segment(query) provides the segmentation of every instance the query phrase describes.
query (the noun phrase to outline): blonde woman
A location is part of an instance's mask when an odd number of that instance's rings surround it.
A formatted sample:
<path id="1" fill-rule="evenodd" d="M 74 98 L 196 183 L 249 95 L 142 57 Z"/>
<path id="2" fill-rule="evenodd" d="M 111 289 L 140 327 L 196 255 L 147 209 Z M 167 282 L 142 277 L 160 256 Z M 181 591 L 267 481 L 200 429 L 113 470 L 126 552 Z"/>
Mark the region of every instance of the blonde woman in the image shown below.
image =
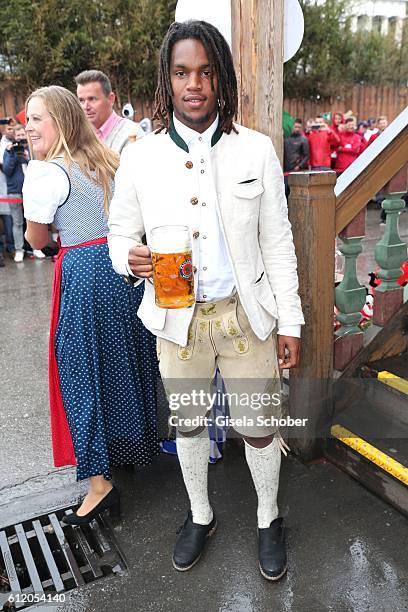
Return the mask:
<path id="1" fill-rule="evenodd" d="M 27 122 L 26 129 L 34 159 L 28 166 L 24 187 L 25 214 L 27 221 L 27 239 L 34 248 L 42 248 L 48 241 L 48 224 L 53 223 L 59 231 L 61 250 L 56 264 L 54 280 L 49 355 L 49 379 L 54 462 L 56 466 L 77 464 L 77 480 L 90 478 L 89 490 L 77 512 L 66 517 L 65 522 L 76 524 L 87 523 L 103 510 L 119 511 L 119 495 L 111 480 L 110 467 L 125 464 L 146 465 L 157 452 L 155 385 L 158 376 L 153 336 L 145 329 L 136 314 L 142 295 L 140 289 L 129 286 L 113 270 L 108 253 L 107 238 L 107 212 L 113 189 L 113 179 L 118 163 L 118 156 L 98 140 L 74 95 L 63 87 L 51 86 L 39 89 L 30 95 L 26 104 Z"/>

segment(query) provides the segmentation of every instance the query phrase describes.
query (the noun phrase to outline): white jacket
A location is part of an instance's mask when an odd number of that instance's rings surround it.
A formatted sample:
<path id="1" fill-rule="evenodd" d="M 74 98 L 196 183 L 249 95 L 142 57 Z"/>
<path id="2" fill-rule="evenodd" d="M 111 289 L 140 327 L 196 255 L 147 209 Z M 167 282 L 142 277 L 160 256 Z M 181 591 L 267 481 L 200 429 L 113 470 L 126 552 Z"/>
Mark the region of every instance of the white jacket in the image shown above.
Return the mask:
<path id="1" fill-rule="evenodd" d="M 298 289 L 297 264 L 290 223 L 288 219 L 282 170 L 269 137 L 236 124 L 238 133 L 224 134 L 218 128 L 212 139 L 211 162 L 218 198 L 218 212 L 232 265 L 237 291 L 254 333 L 262 340 L 267 339 L 279 319 L 280 326 L 304 324 Z M 169 133 L 152 134 L 126 147 L 115 180 L 115 193 L 111 203 L 109 219 L 109 249 L 114 269 L 121 275 L 126 275 L 129 247 L 142 243 L 143 234 L 149 236 L 152 228 L 159 225 L 174 224 L 188 225 L 192 231 L 200 228 L 200 206 L 191 205 L 191 200 L 198 191 L 198 169 L 191 167 L 187 145 L 172 127 Z M 169 310 L 155 306 L 153 285 L 145 281 L 145 292 L 138 314 L 146 327 L 154 334 L 185 346 L 194 308 Z M 193 264 L 199 270 L 199 251 L 193 238 Z"/>
<path id="2" fill-rule="evenodd" d="M 138 123 L 136 123 L 127 119 L 123 119 L 120 123 L 117 124 L 104 141 L 104 144 L 118 153 L 121 154 L 125 146 L 126 146 L 132 142 L 129 137 L 143 138 L 145 134 L 143 130 Z"/>

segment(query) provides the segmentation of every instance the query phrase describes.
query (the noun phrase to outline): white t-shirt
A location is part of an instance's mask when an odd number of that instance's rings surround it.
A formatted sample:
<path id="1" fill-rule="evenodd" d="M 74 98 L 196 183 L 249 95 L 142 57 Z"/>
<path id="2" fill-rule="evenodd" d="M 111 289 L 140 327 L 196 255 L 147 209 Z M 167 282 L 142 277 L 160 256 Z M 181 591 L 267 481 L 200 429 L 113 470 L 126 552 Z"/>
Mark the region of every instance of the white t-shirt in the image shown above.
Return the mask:
<path id="1" fill-rule="evenodd" d="M 370 141 L 369 140 L 373 134 L 375 134 L 379 132 L 378 128 L 373 128 L 375 129 L 367 129 L 367 130 L 364 135 L 365 140 L 368 141 Z"/>

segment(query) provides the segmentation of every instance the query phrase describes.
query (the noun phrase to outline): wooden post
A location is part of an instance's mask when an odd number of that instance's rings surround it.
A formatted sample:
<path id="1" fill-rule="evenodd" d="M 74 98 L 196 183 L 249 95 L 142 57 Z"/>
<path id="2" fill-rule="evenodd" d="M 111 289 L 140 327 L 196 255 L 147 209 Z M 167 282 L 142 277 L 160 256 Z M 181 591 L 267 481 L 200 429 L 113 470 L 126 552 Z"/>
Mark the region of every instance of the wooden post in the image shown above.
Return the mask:
<path id="1" fill-rule="evenodd" d="M 290 191 L 289 210 L 298 262 L 300 293 L 306 323 L 302 330 L 302 342 L 300 367 L 290 371 L 290 388 L 289 395 L 290 417 L 308 419 L 307 427 L 289 433 L 296 438 L 289 441 L 292 449 L 306 461 L 321 455 L 321 439 L 329 432 L 332 407 L 331 392 L 333 368 L 335 234 L 335 205 L 334 186 L 337 178 L 334 172 L 306 172 L 290 174 L 289 179 Z"/>
<path id="2" fill-rule="evenodd" d="M 239 111 L 238 122 L 249 128 L 257 130 L 271 137 L 278 156 L 282 162 L 283 152 L 282 111 L 283 105 L 283 39 L 284 17 L 284 0 L 231 0 L 232 16 L 232 46 L 235 68 L 237 73 L 239 97 Z"/>

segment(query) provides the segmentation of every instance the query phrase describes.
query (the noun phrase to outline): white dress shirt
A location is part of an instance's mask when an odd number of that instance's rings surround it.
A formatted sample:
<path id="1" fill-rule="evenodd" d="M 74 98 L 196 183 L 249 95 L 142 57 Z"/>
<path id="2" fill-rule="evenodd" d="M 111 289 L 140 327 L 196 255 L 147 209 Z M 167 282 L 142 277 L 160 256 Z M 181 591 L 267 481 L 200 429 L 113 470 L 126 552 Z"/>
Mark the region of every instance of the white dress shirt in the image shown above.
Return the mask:
<path id="1" fill-rule="evenodd" d="M 367 129 L 364 135 L 364 137 L 367 142 L 370 140 L 371 136 L 379 132 L 378 128 L 374 128 L 372 129 Z"/>
<path id="2" fill-rule="evenodd" d="M 231 264 L 217 211 L 217 195 L 212 170 L 209 153 L 211 149 L 211 139 L 218 126 L 218 117 L 205 132 L 200 133 L 189 128 L 173 116 L 174 126 L 177 132 L 188 146 L 192 162 L 197 173 L 199 189 L 197 196 L 200 208 L 199 242 L 200 266 L 198 273 L 197 301 L 217 301 L 230 296 L 234 291 L 235 283 Z"/>

